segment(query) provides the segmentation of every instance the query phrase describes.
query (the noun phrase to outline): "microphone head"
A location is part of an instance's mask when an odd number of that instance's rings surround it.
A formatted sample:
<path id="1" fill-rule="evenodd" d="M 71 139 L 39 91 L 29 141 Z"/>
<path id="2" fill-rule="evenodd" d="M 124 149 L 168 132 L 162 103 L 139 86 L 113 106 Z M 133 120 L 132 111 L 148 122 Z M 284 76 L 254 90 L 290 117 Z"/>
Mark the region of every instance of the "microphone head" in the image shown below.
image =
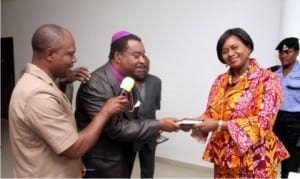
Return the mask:
<path id="1" fill-rule="evenodd" d="M 120 87 L 122 89 L 127 90 L 125 91 L 129 92 L 131 91 L 133 87 L 135 82 L 133 78 L 129 77 L 125 77 L 122 81 Z"/>

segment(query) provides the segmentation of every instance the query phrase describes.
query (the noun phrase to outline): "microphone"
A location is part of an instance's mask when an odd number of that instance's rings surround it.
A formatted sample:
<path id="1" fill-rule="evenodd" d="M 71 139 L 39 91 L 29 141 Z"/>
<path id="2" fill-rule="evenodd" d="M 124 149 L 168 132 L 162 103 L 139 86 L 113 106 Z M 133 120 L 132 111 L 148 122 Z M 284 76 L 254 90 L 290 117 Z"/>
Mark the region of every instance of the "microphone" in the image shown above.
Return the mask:
<path id="1" fill-rule="evenodd" d="M 129 77 L 125 77 L 122 81 L 120 86 L 121 90 L 119 95 L 125 96 L 131 91 L 133 87 L 135 82 L 133 78 Z"/>

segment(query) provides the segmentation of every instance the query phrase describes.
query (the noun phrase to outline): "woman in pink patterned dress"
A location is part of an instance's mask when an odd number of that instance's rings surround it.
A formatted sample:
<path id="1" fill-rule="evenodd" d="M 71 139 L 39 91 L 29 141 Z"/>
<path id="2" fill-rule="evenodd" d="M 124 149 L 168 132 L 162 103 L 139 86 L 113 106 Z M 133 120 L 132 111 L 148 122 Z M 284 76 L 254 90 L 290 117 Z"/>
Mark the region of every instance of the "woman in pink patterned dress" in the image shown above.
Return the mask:
<path id="1" fill-rule="evenodd" d="M 250 57 L 254 47 L 251 37 L 242 28 L 233 28 L 224 32 L 217 43 L 217 54 L 220 61 L 229 66 L 229 70 L 218 76 L 212 85 L 209 95 L 206 111 L 198 118 L 204 121 L 203 123 L 196 125 L 192 132 L 192 136 L 197 137 L 206 137 L 209 131 L 213 132 L 203 155 L 204 160 L 214 163 L 214 174 L 215 178 L 276 178 L 277 175 L 278 163 L 284 159 L 288 158 L 289 154 L 272 130 L 278 110 L 282 101 L 282 94 L 280 82 L 278 76 L 259 66 L 256 60 Z"/>

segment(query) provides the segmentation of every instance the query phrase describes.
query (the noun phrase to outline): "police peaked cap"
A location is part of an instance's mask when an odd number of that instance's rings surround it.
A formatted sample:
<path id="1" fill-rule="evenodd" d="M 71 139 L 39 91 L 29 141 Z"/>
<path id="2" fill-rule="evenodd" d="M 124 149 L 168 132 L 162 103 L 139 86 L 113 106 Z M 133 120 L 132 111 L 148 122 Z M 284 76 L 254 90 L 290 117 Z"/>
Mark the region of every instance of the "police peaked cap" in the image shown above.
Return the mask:
<path id="1" fill-rule="evenodd" d="M 276 50 L 283 51 L 285 51 L 291 48 L 294 48 L 295 50 L 299 50 L 299 45 L 298 38 L 292 37 L 288 37 L 290 38 L 286 38 L 284 39 L 277 45 Z"/>

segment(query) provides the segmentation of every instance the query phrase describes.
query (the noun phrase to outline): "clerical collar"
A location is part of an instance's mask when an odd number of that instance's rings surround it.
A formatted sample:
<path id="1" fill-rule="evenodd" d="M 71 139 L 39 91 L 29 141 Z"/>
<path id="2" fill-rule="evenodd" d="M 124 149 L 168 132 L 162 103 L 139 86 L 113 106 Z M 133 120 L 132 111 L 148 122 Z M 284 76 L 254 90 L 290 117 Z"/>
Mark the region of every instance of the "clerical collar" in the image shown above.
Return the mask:
<path id="1" fill-rule="evenodd" d="M 120 85 L 122 81 L 124 78 L 124 76 L 119 72 L 117 70 L 111 63 L 109 63 L 112 71 L 114 75 L 119 83 Z"/>

